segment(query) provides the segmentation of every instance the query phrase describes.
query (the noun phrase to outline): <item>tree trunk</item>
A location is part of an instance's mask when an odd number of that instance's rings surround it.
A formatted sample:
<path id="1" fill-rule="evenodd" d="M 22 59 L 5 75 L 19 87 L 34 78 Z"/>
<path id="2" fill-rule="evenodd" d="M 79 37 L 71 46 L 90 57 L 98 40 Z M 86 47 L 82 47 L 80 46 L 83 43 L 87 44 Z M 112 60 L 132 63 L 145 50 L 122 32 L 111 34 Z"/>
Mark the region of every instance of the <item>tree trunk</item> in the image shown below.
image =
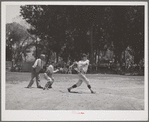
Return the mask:
<path id="1" fill-rule="evenodd" d="M 100 57 L 99 59 L 100 55 L 100 50 L 98 48 L 98 67 L 100 64 Z"/>
<path id="2" fill-rule="evenodd" d="M 56 62 L 58 63 L 59 60 L 58 59 L 59 57 L 57 51 L 56 54 Z"/>
<path id="3" fill-rule="evenodd" d="M 37 40 L 36 42 L 36 60 L 38 57 L 38 52 L 37 49 L 38 51 L 37 47 L 38 49 L 37 44 Z"/>
<path id="4" fill-rule="evenodd" d="M 96 65 L 98 62 L 98 49 L 96 49 L 96 56 L 95 61 L 96 59 Z"/>
<path id="5" fill-rule="evenodd" d="M 90 43 L 91 47 L 90 54 L 91 56 L 90 57 L 91 61 L 90 59 L 91 64 L 93 64 L 94 60 L 93 54 L 94 56 L 93 52 L 94 54 L 93 49 L 93 23 L 91 23 L 90 34 Z"/>
<path id="6" fill-rule="evenodd" d="M 95 54 L 95 58 L 96 68 L 96 72 L 97 70 L 97 53 L 98 55 L 97 50 L 96 48 Z"/>
<path id="7" fill-rule="evenodd" d="M 117 51 L 116 56 L 116 64 L 118 62 L 120 66 L 119 67 L 120 69 L 119 70 L 123 69 L 122 68 L 122 61 L 121 60 L 122 50 L 118 50 L 120 51 Z"/>
<path id="8" fill-rule="evenodd" d="M 48 55 L 46 62 L 46 65 L 48 63 L 50 56 Z"/>
<path id="9" fill-rule="evenodd" d="M 125 62 L 124 70 L 126 70 L 126 54 L 124 49 L 124 64 Z"/>
<path id="10" fill-rule="evenodd" d="M 26 55 L 25 57 L 25 63 L 26 61 Z"/>

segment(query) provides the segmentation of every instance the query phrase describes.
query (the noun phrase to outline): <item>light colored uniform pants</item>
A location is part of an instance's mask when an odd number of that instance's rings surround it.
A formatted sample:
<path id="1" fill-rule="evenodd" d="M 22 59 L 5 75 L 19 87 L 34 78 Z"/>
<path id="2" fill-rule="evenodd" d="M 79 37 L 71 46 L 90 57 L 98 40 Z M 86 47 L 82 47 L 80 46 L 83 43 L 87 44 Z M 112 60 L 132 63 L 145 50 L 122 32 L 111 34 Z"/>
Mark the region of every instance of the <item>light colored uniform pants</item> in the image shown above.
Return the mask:
<path id="1" fill-rule="evenodd" d="M 36 78 L 36 83 L 38 88 L 40 86 L 39 81 L 40 83 L 40 73 L 38 71 L 38 73 L 34 71 L 36 70 L 32 69 L 31 77 L 30 84 L 29 82 L 28 87 L 31 87 L 32 86 L 34 82 L 34 78 Z"/>
<path id="2" fill-rule="evenodd" d="M 85 85 L 90 85 L 89 79 L 87 79 L 84 73 L 80 73 L 78 74 L 79 78 L 78 82 L 76 84 L 78 88 L 82 83 L 83 81 L 87 84 Z"/>
<path id="3" fill-rule="evenodd" d="M 54 80 L 54 79 L 51 75 L 51 77 L 46 74 L 48 73 L 44 73 L 44 76 L 47 81 L 48 81 L 45 86 L 44 88 L 48 88 L 49 86 L 53 84 Z"/>

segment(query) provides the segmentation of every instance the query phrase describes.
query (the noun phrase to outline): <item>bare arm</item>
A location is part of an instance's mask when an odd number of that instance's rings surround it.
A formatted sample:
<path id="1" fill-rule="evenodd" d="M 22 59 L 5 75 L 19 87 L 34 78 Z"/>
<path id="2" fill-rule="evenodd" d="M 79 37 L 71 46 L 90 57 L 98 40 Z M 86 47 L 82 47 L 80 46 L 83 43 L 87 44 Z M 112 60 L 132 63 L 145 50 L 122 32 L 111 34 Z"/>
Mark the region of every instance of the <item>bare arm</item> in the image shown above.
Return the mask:
<path id="1" fill-rule="evenodd" d="M 74 62 L 70 67 L 71 68 L 76 64 L 78 64 L 78 62 Z"/>
<path id="2" fill-rule="evenodd" d="M 54 71 L 52 72 L 55 73 L 59 71 L 58 69 Z"/>
<path id="3" fill-rule="evenodd" d="M 38 60 L 40 59 L 37 59 L 32 67 L 35 68 L 36 68 L 36 67 L 38 63 Z"/>

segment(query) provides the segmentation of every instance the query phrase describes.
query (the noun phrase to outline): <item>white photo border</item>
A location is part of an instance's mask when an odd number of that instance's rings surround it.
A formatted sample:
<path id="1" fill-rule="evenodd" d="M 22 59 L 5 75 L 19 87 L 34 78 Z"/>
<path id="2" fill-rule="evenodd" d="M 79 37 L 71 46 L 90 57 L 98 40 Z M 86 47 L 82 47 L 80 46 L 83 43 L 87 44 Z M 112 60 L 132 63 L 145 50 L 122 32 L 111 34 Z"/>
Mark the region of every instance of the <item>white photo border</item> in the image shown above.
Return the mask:
<path id="1" fill-rule="evenodd" d="M 92 120 L 97 121 L 122 121 L 120 120 L 127 121 L 135 121 L 135 120 L 139 121 L 148 120 L 148 3 L 146 2 L 133 2 L 135 1 L 129 2 L 123 2 L 117 1 L 119 2 L 103 1 L 93 1 L 95 2 L 89 1 L 64 1 L 66 2 L 59 1 L 55 1 L 55 2 L 51 1 L 47 2 L 48 1 L 44 1 L 38 2 L 40 1 L 13 2 L 10 1 L 6 2 L 1 2 L 1 53 L 1 99 L 2 97 L 1 106 L 1 113 L 2 121 L 88 121 Z M 137 110 L 133 111 L 129 110 L 129 111 L 122 110 L 124 111 L 116 111 L 118 110 L 112 111 L 102 110 L 98 111 L 90 110 L 78 110 L 74 111 L 70 110 L 55 110 L 57 111 L 51 110 L 6 110 L 5 107 L 5 90 L 6 76 L 6 72 L 5 63 L 6 63 L 5 59 L 6 59 L 5 45 L 6 33 L 5 35 L 6 29 L 6 5 L 40 5 L 38 4 L 43 5 L 47 4 L 50 5 L 112 5 L 120 5 L 118 6 L 125 5 L 127 6 L 132 5 L 139 5 L 139 6 L 143 5 L 145 9 L 145 27 L 144 25 L 145 33 L 144 32 L 145 40 L 145 71 L 144 96 L 145 94 L 144 103 L 144 110 L 141 110 L 137 111 Z M 85 114 L 74 114 L 77 112 L 82 112 Z"/>

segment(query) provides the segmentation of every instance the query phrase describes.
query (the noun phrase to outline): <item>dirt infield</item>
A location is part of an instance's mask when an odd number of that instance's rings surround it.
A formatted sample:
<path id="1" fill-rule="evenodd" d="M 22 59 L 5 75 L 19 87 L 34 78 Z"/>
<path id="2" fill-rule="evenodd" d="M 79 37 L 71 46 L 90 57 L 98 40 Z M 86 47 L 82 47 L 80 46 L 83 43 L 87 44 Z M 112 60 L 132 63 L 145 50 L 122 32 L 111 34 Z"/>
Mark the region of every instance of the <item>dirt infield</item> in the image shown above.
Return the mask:
<path id="1" fill-rule="evenodd" d="M 91 94 L 84 82 L 79 88 L 77 88 L 72 90 L 73 93 L 68 93 L 67 88 L 71 86 L 78 81 L 77 75 L 67 74 L 54 74 L 55 80 L 52 89 L 48 90 L 44 90 L 36 88 L 36 83 L 33 84 L 32 88 L 29 89 L 25 87 L 28 85 L 30 78 L 30 73 L 18 73 L 6 72 L 6 110 L 144 110 L 144 76 L 125 76 L 119 75 L 97 74 L 88 74 L 87 76 L 89 79 L 92 87 L 96 92 L 96 94 Z M 41 85 L 44 86 L 46 82 L 43 77 L 43 74 L 41 74 Z"/>

